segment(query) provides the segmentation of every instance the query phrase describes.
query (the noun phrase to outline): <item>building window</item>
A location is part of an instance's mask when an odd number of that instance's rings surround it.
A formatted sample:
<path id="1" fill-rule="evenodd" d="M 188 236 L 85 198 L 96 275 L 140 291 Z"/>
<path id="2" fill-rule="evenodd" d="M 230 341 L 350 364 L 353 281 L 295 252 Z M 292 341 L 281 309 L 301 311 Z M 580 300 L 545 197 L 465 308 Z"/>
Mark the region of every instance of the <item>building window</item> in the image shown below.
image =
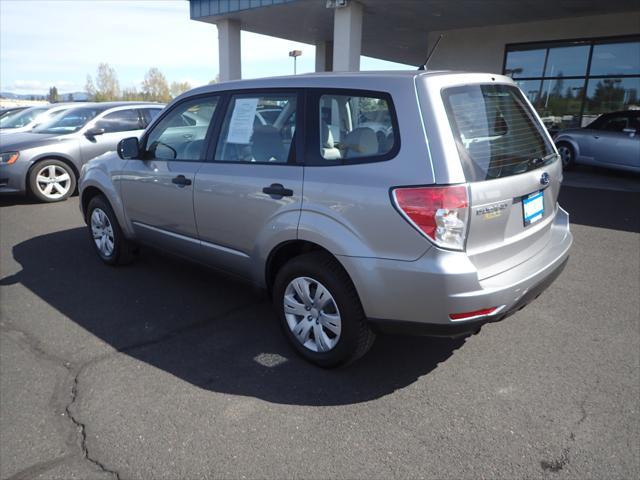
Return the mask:
<path id="1" fill-rule="evenodd" d="M 602 114 L 617 111 L 640 109 L 640 37 L 635 36 L 622 39 L 596 39 L 528 44 L 507 45 L 503 73 L 511 76 L 534 106 L 551 133 L 555 133 L 561 129 L 585 126 Z"/>

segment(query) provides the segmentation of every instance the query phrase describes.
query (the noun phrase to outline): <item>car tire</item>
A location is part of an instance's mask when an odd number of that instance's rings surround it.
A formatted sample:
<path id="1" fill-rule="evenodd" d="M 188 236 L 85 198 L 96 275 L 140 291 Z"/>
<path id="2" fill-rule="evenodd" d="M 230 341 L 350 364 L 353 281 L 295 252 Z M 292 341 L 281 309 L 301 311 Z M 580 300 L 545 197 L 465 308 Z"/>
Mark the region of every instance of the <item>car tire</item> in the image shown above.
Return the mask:
<path id="1" fill-rule="evenodd" d="M 66 163 L 62 161 L 53 159 L 49 159 L 38 162 L 30 169 L 28 180 L 30 192 L 38 201 L 49 203 L 63 201 L 73 194 L 76 188 L 76 175 L 72 168 Z"/>
<path id="2" fill-rule="evenodd" d="M 322 252 L 312 252 L 294 258 L 285 264 L 276 275 L 273 291 L 273 302 L 285 334 L 298 353 L 308 361 L 324 368 L 332 368 L 349 364 L 361 357 L 369 350 L 375 340 L 375 336 L 368 323 L 356 290 L 349 277 L 340 264 L 331 256 Z"/>
<path id="3" fill-rule="evenodd" d="M 566 142 L 559 142 L 556 146 L 562 162 L 563 169 L 568 170 L 572 168 L 575 164 L 575 151 L 572 145 Z"/>
<path id="4" fill-rule="evenodd" d="M 135 252 L 133 244 L 125 237 L 114 213 L 107 199 L 102 195 L 97 195 L 90 200 L 87 210 L 86 217 L 86 221 L 91 242 L 100 259 L 105 263 L 112 266 L 129 264 L 133 261 Z"/>

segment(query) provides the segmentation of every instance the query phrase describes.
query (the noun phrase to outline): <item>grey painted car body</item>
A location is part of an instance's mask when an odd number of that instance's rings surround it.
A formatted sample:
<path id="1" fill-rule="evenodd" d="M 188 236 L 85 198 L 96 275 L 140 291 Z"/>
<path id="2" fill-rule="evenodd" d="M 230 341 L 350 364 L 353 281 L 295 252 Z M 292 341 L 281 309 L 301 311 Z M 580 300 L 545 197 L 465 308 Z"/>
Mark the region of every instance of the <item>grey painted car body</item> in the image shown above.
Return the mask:
<path id="1" fill-rule="evenodd" d="M 83 210 L 91 196 L 102 192 L 110 202 L 125 235 L 132 240 L 150 244 L 251 280 L 260 287 L 268 287 L 267 266 L 273 252 L 291 242 L 310 242 L 332 253 L 350 275 L 369 319 L 453 326 L 450 313 L 479 310 L 495 304 L 503 314 L 514 308 L 565 263 L 572 242 L 567 213 L 556 204 L 563 172 L 559 161 L 523 174 L 481 182 L 467 182 L 441 96 L 442 88 L 473 84 L 514 84 L 510 78 L 495 75 L 446 72 L 371 72 L 320 74 L 231 82 L 199 88 L 179 97 L 164 111 L 167 115 L 175 105 L 194 96 L 267 89 L 336 89 L 386 92 L 392 98 L 397 118 L 400 148 L 392 159 L 373 163 L 315 166 L 304 163 L 306 152 L 296 145 L 299 163 L 278 165 L 205 161 L 193 162 L 146 160 L 121 160 L 114 152 L 95 159 L 83 168 L 80 184 Z M 390 198 L 390 189 L 396 186 L 461 184 L 468 188 L 470 199 L 470 229 L 465 250 L 453 251 L 434 245 L 401 216 Z M 541 188 L 544 193 L 545 217 L 525 231 L 522 227 L 522 206 L 515 200 Z M 276 182 L 294 191 L 291 197 L 275 198 L 262 192 L 263 187 Z M 508 205 L 500 215 L 487 220 L 479 210 L 502 201 Z M 174 185 L 170 179 L 182 174 L 193 182 L 187 187 Z M 540 186 L 542 173 L 547 175 L 548 185 Z M 162 119 L 158 118 L 147 128 L 147 133 Z"/>
<path id="2" fill-rule="evenodd" d="M 83 103 L 72 105 L 76 107 L 89 107 L 94 104 L 104 107 L 104 111 L 99 114 L 77 132 L 62 134 L 53 134 L 26 132 L 18 133 L 6 133 L 0 130 L 0 153 L 9 152 L 19 152 L 20 156 L 16 162 L 10 165 L 0 163 L 0 193 L 25 193 L 27 189 L 28 175 L 32 166 L 39 161 L 53 158 L 64 161 L 71 166 L 78 175 L 82 166 L 92 158 L 115 149 L 118 143 L 122 138 L 141 134 L 144 130 L 105 133 L 101 135 L 88 136 L 87 131 L 94 127 L 96 123 L 109 114 L 117 111 L 144 108 L 163 109 L 162 105 L 156 104 L 125 102 L 114 102 L 99 104 Z"/>
<path id="3" fill-rule="evenodd" d="M 573 149 L 575 163 L 609 168 L 619 170 L 640 173 L 640 132 L 635 128 L 624 131 L 613 131 L 598 129 L 594 127 L 598 120 L 584 128 L 563 130 L 555 138 L 556 144 L 567 143 L 571 145 Z M 635 123 L 640 125 L 640 112 L 634 111 L 629 111 L 603 115 L 603 117 L 617 115 L 636 118 Z"/>

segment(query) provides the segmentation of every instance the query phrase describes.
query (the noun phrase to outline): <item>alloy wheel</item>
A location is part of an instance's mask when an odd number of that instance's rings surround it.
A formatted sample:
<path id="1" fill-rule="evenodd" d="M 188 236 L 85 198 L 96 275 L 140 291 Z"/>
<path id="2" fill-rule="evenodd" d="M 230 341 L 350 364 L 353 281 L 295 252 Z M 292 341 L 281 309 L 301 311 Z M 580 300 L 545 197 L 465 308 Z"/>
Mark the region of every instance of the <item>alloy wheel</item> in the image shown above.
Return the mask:
<path id="1" fill-rule="evenodd" d="M 62 198 L 68 193 L 71 187 L 72 181 L 70 173 L 62 167 L 57 165 L 48 165 L 39 170 L 36 176 L 36 186 L 41 194 L 48 199 L 55 200 Z"/>

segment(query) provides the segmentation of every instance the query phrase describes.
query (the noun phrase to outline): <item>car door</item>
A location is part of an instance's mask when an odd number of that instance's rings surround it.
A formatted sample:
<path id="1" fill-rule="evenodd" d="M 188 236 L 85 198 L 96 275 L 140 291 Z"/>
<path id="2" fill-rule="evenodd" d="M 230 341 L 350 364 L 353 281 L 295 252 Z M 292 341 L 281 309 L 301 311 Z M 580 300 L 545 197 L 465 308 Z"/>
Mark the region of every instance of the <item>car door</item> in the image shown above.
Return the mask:
<path id="1" fill-rule="evenodd" d="M 298 111 L 302 106 L 301 93 L 294 90 L 275 92 L 260 91 L 228 95 L 225 111 L 210 149 L 212 160 L 204 164 L 196 176 L 194 195 L 195 216 L 206 262 L 217 267 L 241 276 L 250 277 L 250 259 L 259 257 L 266 250 L 265 245 L 280 240 L 295 238 L 302 200 L 303 168 L 296 160 L 300 155 L 301 142 L 293 141 L 292 132 L 303 132 L 299 124 L 297 129 L 291 123 L 302 117 Z M 255 121 L 257 111 L 267 105 L 283 109 L 273 124 L 267 125 Z"/>
<path id="2" fill-rule="evenodd" d="M 208 133 L 218 102 L 218 97 L 213 94 L 187 99 L 175 105 L 154 124 L 141 141 L 141 158 L 129 160 L 123 168 L 120 184 L 125 213 L 132 224 L 137 236 L 141 241 L 178 254 L 197 259 L 200 251 L 193 206 L 193 184 L 196 172 L 201 167 Z"/>
<path id="3" fill-rule="evenodd" d="M 640 167 L 640 137 L 632 118 L 630 114 L 621 113 L 617 115 L 613 115 L 604 122 L 599 129 L 593 131 L 592 154 L 595 161 L 601 164 L 609 164 Z"/>
<path id="4" fill-rule="evenodd" d="M 83 133 L 80 137 L 80 149 L 83 163 L 104 153 L 115 150 L 119 141 L 123 138 L 131 136 L 140 136 L 143 132 L 143 124 L 138 110 L 134 108 L 125 108 L 105 113 L 86 126 Z"/>

